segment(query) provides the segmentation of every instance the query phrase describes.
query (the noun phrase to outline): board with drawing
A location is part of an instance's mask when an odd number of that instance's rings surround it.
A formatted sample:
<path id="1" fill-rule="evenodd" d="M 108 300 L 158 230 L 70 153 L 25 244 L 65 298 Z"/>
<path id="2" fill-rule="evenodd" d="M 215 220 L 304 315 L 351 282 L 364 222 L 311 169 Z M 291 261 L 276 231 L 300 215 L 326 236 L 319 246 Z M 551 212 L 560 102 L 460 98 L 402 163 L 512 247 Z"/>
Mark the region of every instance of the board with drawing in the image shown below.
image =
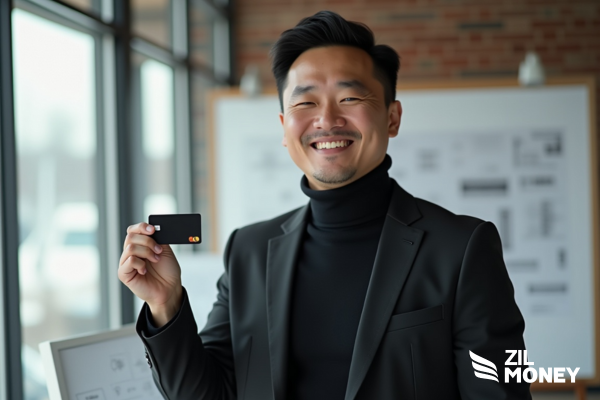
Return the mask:
<path id="1" fill-rule="evenodd" d="M 132 324 L 119 329 L 68 339 L 41 343 L 40 348 L 48 385 L 50 400 L 128 400 L 132 399 L 159 400 L 163 398 L 154 384 L 150 369 L 146 361 L 143 343 L 137 334 Z"/>

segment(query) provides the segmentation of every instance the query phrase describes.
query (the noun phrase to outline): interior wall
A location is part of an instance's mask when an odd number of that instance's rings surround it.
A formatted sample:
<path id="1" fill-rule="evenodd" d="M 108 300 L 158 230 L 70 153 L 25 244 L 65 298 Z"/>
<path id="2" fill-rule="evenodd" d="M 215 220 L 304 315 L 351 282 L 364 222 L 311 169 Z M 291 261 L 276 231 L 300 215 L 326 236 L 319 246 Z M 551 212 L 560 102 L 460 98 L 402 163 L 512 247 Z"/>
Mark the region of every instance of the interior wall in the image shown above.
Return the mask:
<path id="1" fill-rule="evenodd" d="M 548 76 L 591 74 L 600 79 L 600 1 L 596 0 L 414 0 L 236 0 L 234 8 L 236 78 L 240 78 L 247 64 L 258 64 L 265 87 L 275 86 L 270 70 L 268 52 L 281 33 L 297 24 L 300 19 L 325 9 L 337 12 L 347 19 L 366 23 L 374 32 L 377 43 L 390 45 L 401 55 L 399 82 L 439 79 L 467 79 L 517 76 L 518 67 L 527 50 L 534 50 L 540 56 Z M 600 117 L 600 104 L 596 113 Z M 596 96 L 600 100 L 600 89 Z"/>

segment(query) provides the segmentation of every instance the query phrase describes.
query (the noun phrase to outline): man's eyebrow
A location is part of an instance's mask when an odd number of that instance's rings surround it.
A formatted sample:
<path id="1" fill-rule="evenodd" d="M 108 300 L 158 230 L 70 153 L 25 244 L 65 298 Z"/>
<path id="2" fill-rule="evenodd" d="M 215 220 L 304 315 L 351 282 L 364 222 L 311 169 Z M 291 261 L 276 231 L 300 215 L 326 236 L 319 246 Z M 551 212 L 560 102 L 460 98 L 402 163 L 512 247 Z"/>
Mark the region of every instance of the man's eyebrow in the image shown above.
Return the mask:
<path id="1" fill-rule="evenodd" d="M 370 91 L 364 84 L 357 80 L 351 80 L 347 81 L 338 81 L 337 86 L 344 88 L 352 88 L 356 89 L 364 95 L 365 95 L 371 92 Z"/>
<path id="2" fill-rule="evenodd" d="M 346 81 L 338 81 L 336 86 L 343 88 L 353 88 L 359 91 L 361 95 L 365 95 L 371 92 L 364 84 L 357 80 L 348 80 Z M 291 101 L 298 97 L 315 89 L 317 87 L 314 85 L 308 85 L 304 86 L 295 86 L 290 96 L 289 101 Z"/>
<path id="3" fill-rule="evenodd" d="M 291 94 L 289 99 L 290 101 L 299 96 L 306 93 L 311 91 L 311 90 L 315 89 L 315 85 L 309 85 L 305 86 L 296 86 L 293 90 Z"/>

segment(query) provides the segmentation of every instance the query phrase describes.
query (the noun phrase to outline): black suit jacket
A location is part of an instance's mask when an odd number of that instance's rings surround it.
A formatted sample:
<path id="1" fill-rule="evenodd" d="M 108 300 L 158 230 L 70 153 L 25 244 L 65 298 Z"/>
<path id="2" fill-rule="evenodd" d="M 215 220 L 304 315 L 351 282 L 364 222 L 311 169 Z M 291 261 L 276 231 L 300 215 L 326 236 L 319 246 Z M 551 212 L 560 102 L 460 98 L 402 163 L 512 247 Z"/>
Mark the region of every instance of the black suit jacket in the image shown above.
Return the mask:
<path id="1" fill-rule="evenodd" d="M 354 346 L 345 400 L 454 400 L 531 399 L 527 383 L 504 383 L 505 350 L 524 349 L 523 335 L 524 321 L 514 299 L 514 292 L 503 261 L 500 238 L 493 224 L 472 217 L 458 216 L 429 202 L 415 198 L 394 183 L 393 194 L 382 232 Z M 198 334 L 186 294 L 179 313 L 165 330 L 149 338 L 144 333 L 146 310 L 142 310 L 138 323 L 138 331 L 145 345 L 156 383 L 166 399 L 227 399 L 282 400 L 286 398 L 290 304 L 293 273 L 306 224 L 308 205 L 279 217 L 239 229 L 230 236 L 224 255 L 225 271 L 218 283 L 218 297 L 204 329 Z M 476 378 L 469 354 L 469 350 L 493 362 L 498 368 L 499 382 Z"/>

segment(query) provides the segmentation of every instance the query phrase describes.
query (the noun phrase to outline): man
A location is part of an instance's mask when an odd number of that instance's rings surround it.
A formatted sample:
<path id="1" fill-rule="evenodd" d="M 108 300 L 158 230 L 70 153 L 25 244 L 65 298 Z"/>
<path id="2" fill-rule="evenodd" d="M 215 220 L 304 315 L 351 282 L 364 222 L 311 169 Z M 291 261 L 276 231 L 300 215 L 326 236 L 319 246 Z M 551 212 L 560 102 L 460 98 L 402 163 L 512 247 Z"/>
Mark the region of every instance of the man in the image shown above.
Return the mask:
<path id="1" fill-rule="evenodd" d="M 412 197 L 387 175 L 392 160 L 386 154 L 389 139 L 398 134 L 402 109 L 394 94 L 400 58 L 390 47 L 375 45 L 372 33 L 365 25 L 349 22 L 333 12 L 319 12 L 283 34 L 272 50 L 274 70 L 282 109 L 283 142 L 295 164 L 305 173 L 300 187 L 311 198 L 308 205 L 271 220 L 238 229 L 230 237 L 224 255 L 225 271 L 218 283 L 218 297 L 204 330 L 198 334 L 186 293 L 181 284 L 179 267 L 169 246 L 159 246 L 149 237 L 154 228 L 144 223 L 129 227 L 119 271 L 120 279 L 145 303 L 136 326 L 144 343 L 156 383 L 167 399 L 432 399 L 530 399 L 527 383 L 504 383 L 502 371 L 498 381 L 476 377 L 470 352 L 493 362 L 497 367 L 505 364 L 505 350 L 523 349 L 524 321 L 514 301 L 513 290 L 503 262 L 500 239 L 493 224 L 470 217 L 456 215 L 434 204 Z"/>

